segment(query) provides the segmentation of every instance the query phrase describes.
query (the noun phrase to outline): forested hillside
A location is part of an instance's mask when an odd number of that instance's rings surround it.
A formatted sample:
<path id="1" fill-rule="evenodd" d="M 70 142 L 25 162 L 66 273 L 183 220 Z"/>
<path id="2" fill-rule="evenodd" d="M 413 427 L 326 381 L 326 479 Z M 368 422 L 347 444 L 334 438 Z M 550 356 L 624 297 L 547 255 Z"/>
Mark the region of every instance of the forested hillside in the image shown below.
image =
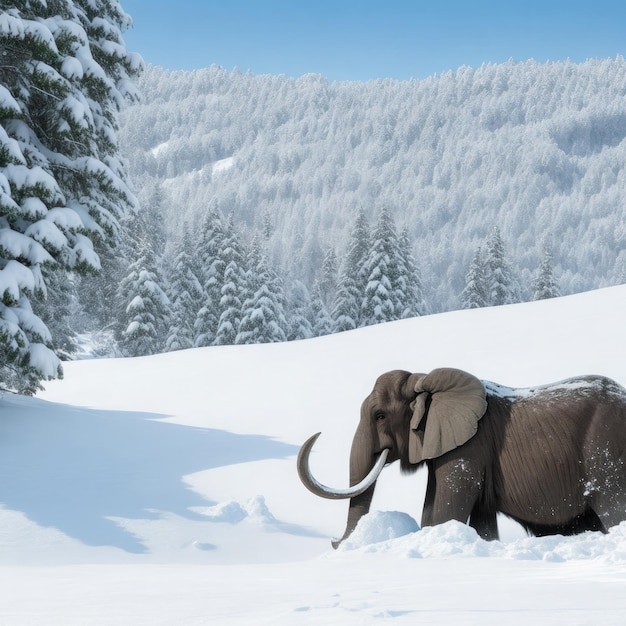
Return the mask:
<path id="1" fill-rule="evenodd" d="M 171 72 L 150 66 L 138 83 L 144 102 L 125 111 L 121 121 L 120 140 L 137 193 L 149 217 L 155 189 L 159 189 L 159 210 L 152 213 L 155 219 L 162 219 L 170 246 L 181 239 L 185 221 L 197 231 L 210 206 L 218 208 L 250 242 L 256 232 L 266 239 L 273 265 L 311 289 L 330 248 L 342 263 L 360 209 L 372 225 L 383 206 L 389 209 L 399 233 L 404 227 L 422 279 L 427 312 L 459 308 L 473 257 L 494 229 L 500 229 L 507 261 L 523 299 L 533 298 L 533 283 L 546 249 L 551 252 L 555 278 L 562 294 L 618 283 L 625 279 L 626 237 L 623 221 L 626 184 L 626 60 L 618 59 L 540 64 L 533 61 L 467 68 L 416 81 L 327 82 L 322 76 L 306 75 L 297 79 L 271 75 L 256 75 L 214 67 L 192 72 Z"/>

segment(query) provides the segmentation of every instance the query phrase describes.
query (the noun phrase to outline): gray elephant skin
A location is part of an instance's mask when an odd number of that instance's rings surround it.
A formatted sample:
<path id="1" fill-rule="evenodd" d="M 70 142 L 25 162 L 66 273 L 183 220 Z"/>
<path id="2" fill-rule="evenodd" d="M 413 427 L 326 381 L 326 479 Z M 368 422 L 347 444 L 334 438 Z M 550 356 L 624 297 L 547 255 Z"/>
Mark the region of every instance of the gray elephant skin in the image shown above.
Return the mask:
<path id="1" fill-rule="evenodd" d="M 461 370 L 441 367 L 425 375 L 396 370 L 381 375 L 362 405 L 360 421 L 353 439 L 350 456 L 350 488 L 342 489 L 327 488 L 312 476 L 308 458 L 319 433 L 303 444 L 298 457 L 298 473 L 305 486 L 320 497 L 350 499 L 347 523 L 342 539 L 332 542 L 335 548 L 352 533 L 361 517 L 369 511 L 376 481 L 384 465 L 399 460 L 403 471 L 412 472 L 425 463 L 429 471 L 421 527 L 431 526 L 454 520 L 469 524 L 486 540 L 498 539 L 497 515 L 498 511 L 518 522 L 530 535 L 573 534 L 589 530 L 605 532 L 626 519 L 626 390 L 611 379 L 600 376 L 585 376 L 531 389 L 514 389 L 483 381 Z"/>

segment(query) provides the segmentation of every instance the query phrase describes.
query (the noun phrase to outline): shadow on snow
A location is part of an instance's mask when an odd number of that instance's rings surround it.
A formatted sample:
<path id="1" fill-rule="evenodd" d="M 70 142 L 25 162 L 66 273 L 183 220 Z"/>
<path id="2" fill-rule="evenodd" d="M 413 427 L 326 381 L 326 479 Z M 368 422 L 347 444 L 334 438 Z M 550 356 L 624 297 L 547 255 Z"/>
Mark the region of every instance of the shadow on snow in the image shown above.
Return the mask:
<path id="1" fill-rule="evenodd" d="M 145 548 L 139 540 L 107 518 L 112 517 L 144 519 L 150 516 L 149 510 L 166 511 L 188 518 L 201 519 L 188 509 L 194 506 L 206 506 L 208 502 L 184 484 L 183 477 L 191 473 L 223 466 L 267 459 L 281 459 L 297 454 L 297 447 L 260 435 L 239 435 L 220 430 L 190 427 L 160 421 L 164 416 L 146 413 L 86 409 L 29 398 L 5 397 L 0 400 L 0 502 L 7 508 L 20 511 L 41 526 L 54 527 L 88 545 L 111 545 L 130 552 L 144 552 Z"/>

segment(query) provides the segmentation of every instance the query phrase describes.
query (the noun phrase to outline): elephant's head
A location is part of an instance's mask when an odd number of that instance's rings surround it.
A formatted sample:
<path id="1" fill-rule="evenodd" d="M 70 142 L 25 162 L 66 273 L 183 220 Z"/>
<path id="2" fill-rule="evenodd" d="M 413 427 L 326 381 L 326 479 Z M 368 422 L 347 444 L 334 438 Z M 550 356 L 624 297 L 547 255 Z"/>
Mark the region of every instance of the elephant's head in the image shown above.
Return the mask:
<path id="1" fill-rule="evenodd" d="M 385 373 L 378 378 L 372 391 L 362 404 L 360 421 L 353 439 L 350 457 L 350 489 L 332 489 L 320 484 L 310 473 L 308 461 L 310 451 L 319 434 L 313 436 L 302 446 L 298 459 L 298 471 L 303 484 L 315 494 L 328 498 L 351 498 L 345 533 L 341 540 L 333 543 L 334 548 L 351 534 L 359 520 L 369 509 L 376 481 L 384 464 L 400 460 L 403 471 L 414 471 L 423 461 L 436 458 L 464 444 L 477 432 L 479 419 L 484 415 L 487 407 L 484 385 L 475 377 L 458 369 L 442 368 L 427 374 L 414 374 L 398 370 Z"/>

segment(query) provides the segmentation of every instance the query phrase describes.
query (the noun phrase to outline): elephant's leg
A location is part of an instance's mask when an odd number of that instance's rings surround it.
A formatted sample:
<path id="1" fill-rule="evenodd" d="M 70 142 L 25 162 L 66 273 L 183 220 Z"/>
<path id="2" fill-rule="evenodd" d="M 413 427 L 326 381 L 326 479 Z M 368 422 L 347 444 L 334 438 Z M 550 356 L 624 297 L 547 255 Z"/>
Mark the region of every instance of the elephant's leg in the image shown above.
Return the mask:
<path id="1" fill-rule="evenodd" d="M 436 522 L 433 521 L 434 516 L 434 512 L 436 489 L 436 482 L 432 465 L 432 462 L 428 462 L 428 474 L 427 487 L 421 521 L 421 528 L 434 525 Z"/>
<path id="2" fill-rule="evenodd" d="M 605 532 L 626 520 L 626 454 L 616 449 L 613 441 L 608 441 L 603 444 L 602 452 L 593 456 L 589 464 L 585 487 L 590 494 L 589 505 L 598 517 Z"/>
<path id="3" fill-rule="evenodd" d="M 614 490 L 609 487 L 602 491 L 594 495 L 592 502 L 592 508 L 602 525 L 604 532 L 607 532 L 610 528 L 619 524 L 626 519 L 626 493 L 622 490 L 625 488 L 612 486 Z M 626 476 L 623 483 L 626 484 Z"/>
<path id="4" fill-rule="evenodd" d="M 446 456 L 429 462 L 429 472 L 427 490 L 422 518 L 422 526 L 432 526 L 454 520 L 467 523 L 481 495 L 484 484 L 483 470 L 467 459 Z M 488 529 L 488 519 L 481 522 Z"/>
<path id="5" fill-rule="evenodd" d="M 497 518 L 496 511 L 487 511 L 478 504 L 474 508 L 470 516 L 469 525 L 475 529 L 479 536 L 486 540 L 490 541 L 499 539 L 499 535 L 497 523 Z"/>

